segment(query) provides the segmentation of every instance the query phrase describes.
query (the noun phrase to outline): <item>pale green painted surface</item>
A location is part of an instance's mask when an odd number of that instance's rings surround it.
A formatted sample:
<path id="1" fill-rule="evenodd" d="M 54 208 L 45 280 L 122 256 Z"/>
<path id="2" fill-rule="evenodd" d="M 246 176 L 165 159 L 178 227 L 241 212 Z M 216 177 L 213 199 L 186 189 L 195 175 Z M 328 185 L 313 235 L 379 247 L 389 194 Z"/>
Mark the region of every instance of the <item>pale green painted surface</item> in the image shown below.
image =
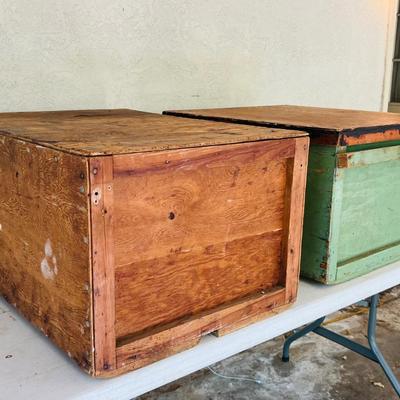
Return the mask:
<path id="1" fill-rule="evenodd" d="M 338 249 L 338 244 L 340 240 L 341 222 L 340 218 L 342 207 L 342 196 L 344 184 L 344 169 L 335 168 L 332 195 L 332 201 L 330 219 L 330 231 L 328 253 L 328 265 L 326 277 L 326 283 L 330 283 L 336 280 L 337 271 Z"/>
<path id="2" fill-rule="evenodd" d="M 341 266 L 337 267 L 337 273 L 335 281 L 330 283 L 338 283 L 343 282 L 348 280 L 365 274 L 390 263 L 400 259 L 400 245 L 395 245 L 377 252 L 372 253 L 364 258 L 360 258 Z"/>
<path id="3" fill-rule="evenodd" d="M 335 146 L 311 146 L 307 185 L 301 272 L 303 276 L 330 284 L 340 282 L 366 273 L 400 258 L 400 146 L 384 147 L 379 149 L 367 150 L 351 153 L 348 164 L 350 168 L 336 168 Z"/>
<path id="4" fill-rule="evenodd" d="M 395 161 L 400 159 L 400 146 L 395 146 L 391 147 L 387 147 L 376 149 L 354 152 L 348 153 L 348 163 L 347 167 L 350 168 L 359 167 L 363 167 L 374 164 L 387 162 L 388 161 Z"/>
<path id="5" fill-rule="evenodd" d="M 362 259 L 365 259 L 365 273 L 376 265 L 380 266 L 393 260 L 383 257 L 379 258 L 378 254 L 386 250 L 391 252 L 391 248 L 400 246 L 400 146 L 386 148 L 363 151 L 354 154 L 351 167 L 344 169 L 344 180 L 342 198 L 342 208 L 340 218 L 340 227 L 338 249 L 338 265 L 339 269 L 345 265 L 360 260 L 359 269 L 363 264 Z M 366 259 L 376 252 L 377 255 L 373 263 L 367 263 Z M 399 251 L 394 249 L 394 255 Z"/>

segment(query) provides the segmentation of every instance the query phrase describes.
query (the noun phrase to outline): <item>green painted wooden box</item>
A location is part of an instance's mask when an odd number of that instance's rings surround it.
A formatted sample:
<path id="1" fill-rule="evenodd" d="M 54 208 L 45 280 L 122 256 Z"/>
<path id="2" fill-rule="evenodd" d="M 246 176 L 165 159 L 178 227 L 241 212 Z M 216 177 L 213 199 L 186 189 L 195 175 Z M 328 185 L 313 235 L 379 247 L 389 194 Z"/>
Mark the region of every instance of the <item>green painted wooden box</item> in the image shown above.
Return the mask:
<path id="1" fill-rule="evenodd" d="M 302 255 L 302 275 L 328 284 L 341 282 L 362 275 L 396 260 L 400 259 L 400 114 L 292 106 L 266 106 L 218 109 L 173 111 L 165 113 L 186 117 L 211 119 L 215 120 L 282 128 L 282 127 L 308 131 L 311 136 L 311 142 L 307 186 Z"/>

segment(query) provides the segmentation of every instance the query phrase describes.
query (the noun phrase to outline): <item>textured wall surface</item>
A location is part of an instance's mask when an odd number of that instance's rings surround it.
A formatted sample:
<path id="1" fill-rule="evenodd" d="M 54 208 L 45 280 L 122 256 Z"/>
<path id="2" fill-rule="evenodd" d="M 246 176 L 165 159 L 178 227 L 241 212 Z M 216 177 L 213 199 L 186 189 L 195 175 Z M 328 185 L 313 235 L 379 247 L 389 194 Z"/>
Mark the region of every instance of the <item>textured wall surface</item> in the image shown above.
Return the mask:
<path id="1" fill-rule="evenodd" d="M 394 11 L 394 0 L 180 0 L 0 0 L 0 111 L 10 111 L 112 107 L 128 107 L 157 112 L 169 108 L 205 107 L 285 103 L 370 109 L 377 110 L 385 106 L 384 88 L 386 64 L 393 51 L 388 41 L 390 20 Z"/>

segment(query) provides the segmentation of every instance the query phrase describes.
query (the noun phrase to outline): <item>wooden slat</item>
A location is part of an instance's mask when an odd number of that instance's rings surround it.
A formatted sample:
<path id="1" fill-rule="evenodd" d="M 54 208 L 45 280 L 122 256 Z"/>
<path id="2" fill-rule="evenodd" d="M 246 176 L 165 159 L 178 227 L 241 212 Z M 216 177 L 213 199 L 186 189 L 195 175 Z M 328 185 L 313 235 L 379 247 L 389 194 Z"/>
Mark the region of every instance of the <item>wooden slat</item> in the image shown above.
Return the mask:
<path id="1" fill-rule="evenodd" d="M 88 196 L 87 160 L 31 144 L 0 136 L 0 294 L 18 309 L 21 313 L 88 372 L 93 372 L 93 356 L 91 338 L 91 295 L 89 253 Z"/>
<path id="2" fill-rule="evenodd" d="M 258 294 L 236 302 L 236 304 L 229 304 L 211 312 L 207 312 L 182 321 L 178 326 L 173 326 L 169 329 L 163 328 L 162 330 L 140 337 L 129 343 L 120 343 L 117 349 L 117 359 L 119 372 L 139 368 L 143 366 L 189 348 L 197 344 L 204 335 L 231 327 L 243 326 L 247 323 L 253 322 L 252 318 L 256 315 L 268 313 L 273 309 L 284 305 L 285 301 L 285 291 L 281 288 L 276 288 L 264 294 Z"/>
<path id="3" fill-rule="evenodd" d="M 378 129 L 368 133 L 361 133 L 355 136 L 347 133 L 343 133 L 340 139 L 340 145 L 345 146 L 359 145 L 377 143 L 381 142 L 400 141 L 400 129 L 385 129 L 381 131 Z"/>
<path id="4" fill-rule="evenodd" d="M 282 259 L 284 275 L 284 284 L 286 291 L 286 302 L 291 302 L 297 297 L 297 292 L 300 269 L 301 249 L 303 226 L 305 191 L 307 172 L 309 142 L 309 138 L 299 138 L 295 140 L 295 154 L 290 163 L 290 168 L 288 168 L 288 173 L 285 214 L 285 228 L 283 234 Z"/>
<path id="5" fill-rule="evenodd" d="M 90 159 L 91 217 L 92 245 L 93 278 L 94 334 L 95 358 L 96 374 L 101 374 L 105 371 L 113 370 L 116 366 L 115 348 L 116 344 L 115 333 L 115 301 L 114 252 L 113 229 L 113 200 L 114 196 L 113 179 L 113 162 L 112 157 L 101 157 Z"/>
<path id="6" fill-rule="evenodd" d="M 171 117 L 131 110 L 109 110 L 79 111 L 66 112 L 12 113 L 0 114 L 0 135 L 16 137 L 48 147 L 75 154 L 92 156 L 118 154 L 123 154 L 225 144 L 298 137 L 307 135 L 303 132 L 241 126 L 230 124 L 223 125 L 209 121 L 198 121 Z"/>
<path id="7" fill-rule="evenodd" d="M 400 242 L 397 242 L 390 245 L 366 254 L 363 254 L 358 257 L 338 263 L 337 274 L 336 272 L 335 280 L 331 283 L 340 283 L 366 274 L 385 265 L 389 264 L 400 259 Z"/>
<path id="8" fill-rule="evenodd" d="M 247 326 L 278 314 L 284 311 L 290 307 L 294 303 L 296 299 L 294 299 L 289 303 L 285 303 L 283 294 L 279 294 L 279 301 L 274 301 L 269 303 L 269 305 L 260 310 L 256 313 L 247 317 L 237 321 L 214 332 L 213 334 L 218 337 L 221 337 L 229 334 Z"/>

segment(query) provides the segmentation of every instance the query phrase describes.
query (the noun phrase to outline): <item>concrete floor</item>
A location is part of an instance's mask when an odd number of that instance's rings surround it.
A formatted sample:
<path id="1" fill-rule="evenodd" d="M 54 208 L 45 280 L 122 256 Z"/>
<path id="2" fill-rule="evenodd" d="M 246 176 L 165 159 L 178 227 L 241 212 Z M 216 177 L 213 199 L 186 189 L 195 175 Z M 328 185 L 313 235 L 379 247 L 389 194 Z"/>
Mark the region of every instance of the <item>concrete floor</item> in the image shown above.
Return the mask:
<path id="1" fill-rule="evenodd" d="M 139 400 L 248 400 L 267 400 L 271 399 L 300 400 L 398 400 L 379 365 L 314 334 L 310 334 L 294 344 L 291 353 L 291 361 L 283 364 L 279 358 L 284 338 L 280 337 L 211 366 L 215 371 L 221 374 L 235 377 L 239 376 L 257 379 L 260 383 L 249 381 L 226 379 L 216 376 L 207 368 L 140 397 Z M 382 296 L 382 303 L 379 309 L 377 335 L 382 352 L 400 380 L 400 288 L 396 288 Z M 328 321 L 329 328 L 367 345 L 365 337 L 367 325 L 367 310 L 362 307 L 350 307 L 331 316 Z"/>

